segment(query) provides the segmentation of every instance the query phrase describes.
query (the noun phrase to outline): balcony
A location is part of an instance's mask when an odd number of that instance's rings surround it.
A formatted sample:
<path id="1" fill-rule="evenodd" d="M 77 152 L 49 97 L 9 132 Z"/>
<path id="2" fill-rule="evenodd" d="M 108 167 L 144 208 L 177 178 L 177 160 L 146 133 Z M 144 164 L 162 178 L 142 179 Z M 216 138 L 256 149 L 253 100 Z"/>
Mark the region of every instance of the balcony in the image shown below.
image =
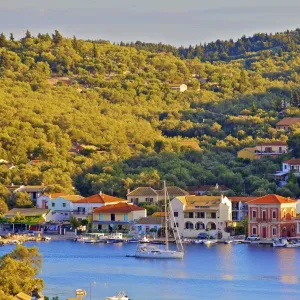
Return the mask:
<path id="1" fill-rule="evenodd" d="M 90 215 L 88 212 L 84 211 L 74 211 L 70 213 L 73 214 L 71 215 L 78 216 L 78 215 L 85 216 Z"/>

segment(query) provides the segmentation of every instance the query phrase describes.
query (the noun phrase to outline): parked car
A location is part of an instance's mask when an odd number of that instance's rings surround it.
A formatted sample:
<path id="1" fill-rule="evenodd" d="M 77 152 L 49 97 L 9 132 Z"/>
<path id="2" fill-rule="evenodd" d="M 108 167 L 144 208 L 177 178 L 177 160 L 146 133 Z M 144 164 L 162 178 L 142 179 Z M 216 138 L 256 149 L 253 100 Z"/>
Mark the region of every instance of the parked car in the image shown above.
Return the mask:
<path id="1" fill-rule="evenodd" d="M 208 239 L 209 237 L 210 236 L 206 233 L 199 233 L 197 237 L 199 239 Z"/>
<path id="2" fill-rule="evenodd" d="M 253 235 L 247 237 L 247 240 L 252 241 L 256 241 L 260 240 L 260 239 L 259 235 L 257 235 L 253 234 Z"/>

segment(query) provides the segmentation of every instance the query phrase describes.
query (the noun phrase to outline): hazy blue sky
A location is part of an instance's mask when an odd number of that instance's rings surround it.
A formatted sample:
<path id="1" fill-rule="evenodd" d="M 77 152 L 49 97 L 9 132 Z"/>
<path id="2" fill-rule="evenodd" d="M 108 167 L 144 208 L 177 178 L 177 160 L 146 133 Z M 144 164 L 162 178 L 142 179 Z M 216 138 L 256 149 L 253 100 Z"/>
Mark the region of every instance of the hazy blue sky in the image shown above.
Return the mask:
<path id="1" fill-rule="evenodd" d="M 80 38 L 103 39 L 114 41 L 133 41 L 140 40 L 145 41 L 169 43 L 177 45 L 188 45 L 220 39 L 238 38 L 244 34 L 249 35 L 258 32 L 271 32 L 282 31 L 286 29 L 294 29 L 300 25 L 300 0 L 186 0 L 182 1 L 174 0 L 46 0 L 0 0 L 0 31 L 7 33 L 14 32 L 17 37 L 23 36 L 25 30 L 29 29 L 33 34 L 40 32 L 53 32 L 56 28 L 65 35 L 70 36 L 75 35 Z"/>

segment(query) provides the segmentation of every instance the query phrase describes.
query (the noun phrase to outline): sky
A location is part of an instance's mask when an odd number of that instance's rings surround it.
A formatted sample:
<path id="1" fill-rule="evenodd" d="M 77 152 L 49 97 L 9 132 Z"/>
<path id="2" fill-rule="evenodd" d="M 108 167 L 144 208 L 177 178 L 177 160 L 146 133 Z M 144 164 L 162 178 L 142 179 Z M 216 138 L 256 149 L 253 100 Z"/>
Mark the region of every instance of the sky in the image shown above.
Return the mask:
<path id="1" fill-rule="evenodd" d="M 71 36 L 76 35 L 77 38 L 90 39 L 103 39 L 118 42 L 122 41 L 129 42 L 138 40 L 148 42 L 159 42 L 181 46 L 185 46 L 214 41 L 218 39 L 236 39 L 244 35 L 248 36 L 258 32 L 266 33 L 283 31 L 300 27 L 300 0 L 181 0 L 55 0 L 0 0 L 0 31 L 8 35 L 12 31 L 17 38 L 22 37 L 28 28 L 32 34 L 43 33 L 53 33 L 56 28 L 65 36 Z"/>

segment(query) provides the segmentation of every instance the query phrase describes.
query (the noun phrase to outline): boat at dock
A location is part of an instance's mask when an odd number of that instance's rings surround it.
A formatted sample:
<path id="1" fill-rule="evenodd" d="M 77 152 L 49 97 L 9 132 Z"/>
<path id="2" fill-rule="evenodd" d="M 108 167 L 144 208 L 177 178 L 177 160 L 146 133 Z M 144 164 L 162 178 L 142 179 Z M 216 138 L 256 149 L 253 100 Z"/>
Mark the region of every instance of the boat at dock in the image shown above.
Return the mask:
<path id="1" fill-rule="evenodd" d="M 218 243 L 217 242 L 217 240 L 203 240 L 203 243 L 206 245 L 210 245 Z"/>
<path id="2" fill-rule="evenodd" d="M 287 239 L 283 238 L 277 238 L 279 239 L 274 239 L 273 242 L 273 247 L 285 247 L 289 244 L 288 243 Z"/>
<path id="3" fill-rule="evenodd" d="M 106 238 L 105 242 L 108 244 L 118 243 L 122 243 L 124 242 L 122 233 L 114 233 L 112 234 Z"/>
<path id="4" fill-rule="evenodd" d="M 117 296 L 107 297 L 106 300 L 129 300 L 128 296 L 126 295 L 125 291 L 120 291 Z"/>
<path id="5" fill-rule="evenodd" d="M 164 259 L 184 259 L 184 251 L 181 239 L 176 223 L 172 219 L 174 227 L 172 227 L 173 233 L 175 239 L 177 250 L 169 250 L 168 229 L 168 225 L 169 221 L 167 216 L 174 216 L 171 205 L 169 205 L 169 210 L 167 208 L 167 193 L 166 184 L 164 181 L 164 193 L 165 215 L 165 245 L 164 249 L 154 245 L 149 244 L 149 243 L 137 245 L 135 257 L 137 258 Z M 167 214 L 168 210 L 170 214 Z"/>

